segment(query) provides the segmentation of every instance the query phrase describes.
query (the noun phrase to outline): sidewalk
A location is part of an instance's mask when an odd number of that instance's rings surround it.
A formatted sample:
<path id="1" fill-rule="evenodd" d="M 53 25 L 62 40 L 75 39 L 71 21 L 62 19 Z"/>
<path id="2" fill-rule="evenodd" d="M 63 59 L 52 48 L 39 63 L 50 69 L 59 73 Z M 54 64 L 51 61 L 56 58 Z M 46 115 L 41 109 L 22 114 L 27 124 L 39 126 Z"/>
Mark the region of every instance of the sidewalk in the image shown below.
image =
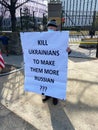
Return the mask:
<path id="1" fill-rule="evenodd" d="M 0 86 L 4 85 L 3 89 L 1 86 L 0 92 L 1 92 L 0 96 L 1 102 L 4 106 L 3 105 L 3 109 L 0 109 L 0 130 L 31 130 L 97 130 L 98 128 L 98 70 L 98 61 L 97 59 L 93 59 L 73 58 L 69 57 L 68 79 L 67 96 L 67 97 L 66 101 L 62 101 L 60 100 L 58 105 L 57 106 L 53 106 L 51 100 L 50 100 L 46 103 L 42 103 L 42 96 L 38 95 L 34 93 L 24 93 L 23 88 L 24 76 L 23 71 L 18 72 L 12 75 L 6 77 L 2 77 L 2 79 L 0 79 Z M 11 56 L 7 57 L 4 57 L 7 64 L 13 64 L 19 66 L 23 66 L 23 60 L 22 56 Z M 14 79 L 14 84 L 13 82 Z"/>
<path id="2" fill-rule="evenodd" d="M 16 67 L 23 67 L 23 56 L 21 55 L 11 55 L 7 56 L 4 54 L 3 53 L 3 57 L 4 59 L 6 64 L 18 66 Z"/>
<path id="3" fill-rule="evenodd" d="M 6 84 L 6 83 L 10 81 L 7 79 L 6 81 L 5 76 L 1 78 L 0 76 L 0 130 L 37 130 L 34 126 L 30 124 L 19 116 L 20 115 L 16 114 L 7 107 L 7 103 L 6 106 L 4 103 L 4 106 L 1 102 L 3 93 L 2 82 Z M 10 55 L 7 57 L 4 53 L 3 56 L 5 60 L 6 64 L 18 66 L 16 67 L 23 67 L 23 59 L 22 55 L 18 56 L 14 55 Z M 4 101 L 6 99 L 5 97 Z"/>

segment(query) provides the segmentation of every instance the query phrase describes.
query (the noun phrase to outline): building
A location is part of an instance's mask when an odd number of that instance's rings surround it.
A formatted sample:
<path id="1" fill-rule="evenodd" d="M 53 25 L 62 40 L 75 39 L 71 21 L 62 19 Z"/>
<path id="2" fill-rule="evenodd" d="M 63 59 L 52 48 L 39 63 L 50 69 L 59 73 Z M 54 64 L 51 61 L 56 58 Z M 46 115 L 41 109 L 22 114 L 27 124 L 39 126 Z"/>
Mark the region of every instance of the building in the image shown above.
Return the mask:
<path id="1" fill-rule="evenodd" d="M 23 9 L 27 7 L 29 10 L 31 15 L 32 13 L 32 16 L 34 11 L 35 13 L 34 12 L 35 16 L 35 17 L 40 18 L 42 18 L 44 13 L 47 13 L 47 1 L 45 0 L 39 0 L 41 1 L 37 0 L 30 0 L 30 2 L 28 2 L 19 8 L 18 8 L 16 12 L 16 16 L 19 17 L 20 15 L 19 11 L 20 13 L 20 8 L 22 8 Z M 21 0 L 17 3 L 19 4 L 25 0 Z"/>
<path id="2" fill-rule="evenodd" d="M 20 11 L 21 9 L 23 15 L 25 9 L 27 8 L 29 11 L 30 16 L 35 18 L 37 20 L 35 21 L 40 21 L 43 17 L 43 15 L 47 15 L 47 0 L 39 0 L 41 1 L 37 0 L 31 0 L 31 1 L 26 3 L 18 8 L 17 8 L 16 12 L 17 24 L 19 24 L 20 20 L 20 14 L 21 16 Z M 11 19 L 9 11 L 6 10 L 5 14 L 3 15 L 2 28 L 4 29 L 8 29 L 8 31 L 11 27 Z M 24 0 L 18 0 L 17 5 L 21 4 L 22 3 L 26 1 Z M 1 11 L 3 7 L 0 5 L 0 12 L 2 12 L 3 11 Z M 2 15 L 2 13 L 0 15 L 1 17 Z"/>

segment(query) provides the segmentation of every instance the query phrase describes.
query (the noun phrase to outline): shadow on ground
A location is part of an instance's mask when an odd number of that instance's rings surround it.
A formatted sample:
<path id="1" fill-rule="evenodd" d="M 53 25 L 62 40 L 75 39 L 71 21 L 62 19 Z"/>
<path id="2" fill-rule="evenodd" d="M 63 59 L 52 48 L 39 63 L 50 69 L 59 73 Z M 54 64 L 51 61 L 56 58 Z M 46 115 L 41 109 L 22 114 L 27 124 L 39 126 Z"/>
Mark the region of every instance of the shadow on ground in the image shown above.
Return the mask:
<path id="1" fill-rule="evenodd" d="M 75 129 L 72 123 L 69 119 L 67 115 L 64 110 L 63 106 L 61 104 L 59 100 L 59 104 L 56 106 L 55 107 L 52 103 L 51 104 L 49 100 L 48 105 L 50 114 L 52 126 L 53 128 L 53 130 L 75 130 Z"/>
<path id="2" fill-rule="evenodd" d="M 6 108 L 0 103 L 0 130 L 39 130 L 37 129 L 33 126 L 27 122 L 23 119 L 18 116 Z"/>
<path id="3" fill-rule="evenodd" d="M 0 76 L 0 102 L 4 99 L 6 104 L 6 107 L 4 106 L 0 103 L 0 126 L 0 130 L 39 130 L 32 125 L 28 123 L 28 122 L 21 118 L 17 115 L 8 109 L 7 110 L 8 103 L 12 103 L 20 98 L 24 93 L 24 91 L 20 89 L 22 88 L 18 86 L 24 85 L 23 84 L 23 78 L 22 73 L 24 72 L 19 71 L 14 73 L 13 73 L 9 75 Z M 5 66 L 9 68 L 7 68 L 2 71 L 2 73 L 3 75 L 6 71 L 7 73 L 15 69 L 15 67 L 11 66 L 7 65 L 9 66 Z"/>

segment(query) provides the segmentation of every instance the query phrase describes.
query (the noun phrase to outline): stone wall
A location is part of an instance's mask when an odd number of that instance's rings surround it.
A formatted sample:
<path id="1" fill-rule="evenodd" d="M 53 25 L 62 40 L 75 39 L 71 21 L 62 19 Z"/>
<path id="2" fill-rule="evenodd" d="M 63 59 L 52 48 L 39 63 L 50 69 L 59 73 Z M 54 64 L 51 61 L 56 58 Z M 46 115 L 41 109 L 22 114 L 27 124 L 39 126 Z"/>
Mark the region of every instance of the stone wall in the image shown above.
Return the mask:
<path id="1" fill-rule="evenodd" d="M 9 42 L 8 46 L 9 54 L 13 54 L 18 55 L 22 54 L 22 49 L 21 45 L 20 36 L 19 32 L 0 32 L 0 36 L 4 35 L 8 37 L 9 39 L 8 44 Z M 4 52 L 5 54 L 4 44 L 3 46 L 1 39 L 0 41 L 0 48 L 3 54 Z"/>

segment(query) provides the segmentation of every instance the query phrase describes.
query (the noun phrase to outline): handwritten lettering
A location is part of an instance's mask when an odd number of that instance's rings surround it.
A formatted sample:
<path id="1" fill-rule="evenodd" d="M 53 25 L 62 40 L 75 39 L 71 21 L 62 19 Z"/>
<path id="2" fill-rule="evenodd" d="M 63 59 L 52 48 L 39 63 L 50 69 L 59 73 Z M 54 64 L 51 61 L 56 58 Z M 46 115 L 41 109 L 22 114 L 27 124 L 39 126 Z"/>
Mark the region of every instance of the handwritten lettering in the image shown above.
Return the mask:
<path id="1" fill-rule="evenodd" d="M 31 71 L 39 73 L 43 73 L 43 69 L 39 68 L 36 68 L 30 67 Z"/>
<path id="2" fill-rule="evenodd" d="M 55 56 L 59 56 L 60 55 L 59 50 L 38 50 L 36 49 L 32 50 L 34 49 L 29 49 L 28 52 L 29 54 L 36 55 L 45 55 L 49 56 L 47 55 Z"/>
<path id="3" fill-rule="evenodd" d="M 39 64 L 41 62 L 37 59 L 33 59 L 34 64 Z"/>
<path id="4" fill-rule="evenodd" d="M 51 83 L 54 83 L 54 79 L 50 78 L 43 77 L 35 76 L 34 75 L 34 79 L 38 81 Z"/>
<path id="5" fill-rule="evenodd" d="M 40 91 L 46 92 L 47 88 L 48 87 L 40 85 Z"/>
<path id="6" fill-rule="evenodd" d="M 55 61 L 45 60 L 41 60 L 41 64 L 46 65 L 50 65 L 55 66 Z"/>
<path id="7" fill-rule="evenodd" d="M 47 74 L 57 75 L 58 77 L 59 73 L 59 70 L 54 70 L 48 69 L 44 69 L 44 73 Z"/>
<path id="8" fill-rule="evenodd" d="M 38 45 L 48 45 L 47 42 L 47 40 L 38 40 Z"/>

